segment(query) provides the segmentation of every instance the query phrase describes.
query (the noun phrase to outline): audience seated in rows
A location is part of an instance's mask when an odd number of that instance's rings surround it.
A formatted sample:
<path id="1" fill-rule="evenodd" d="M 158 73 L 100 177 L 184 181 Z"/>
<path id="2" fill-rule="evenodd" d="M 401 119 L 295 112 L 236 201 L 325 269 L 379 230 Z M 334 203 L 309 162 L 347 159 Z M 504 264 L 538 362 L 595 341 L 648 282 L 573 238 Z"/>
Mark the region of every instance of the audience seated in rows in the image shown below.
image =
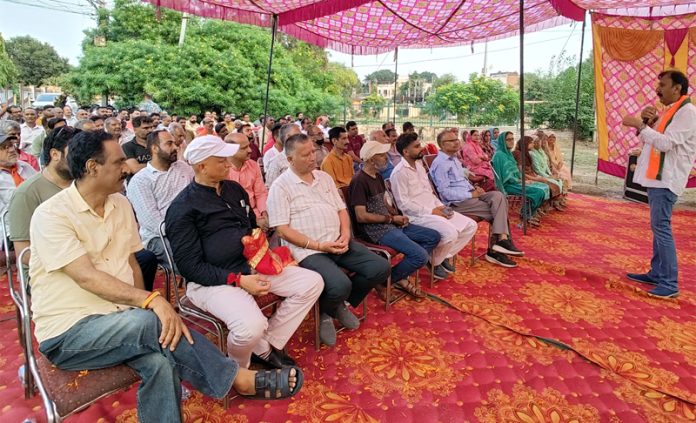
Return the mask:
<path id="1" fill-rule="evenodd" d="M 321 312 L 320 337 L 323 343 L 330 346 L 336 343 L 336 330 L 333 321 L 335 317 L 345 328 L 354 329 L 359 328 L 359 321 L 346 306 L 346 301 L 354 307 L 360 304 L 375 286 L 385 283 L 390 269 L 389 263 L 360 244 L 351 239 L 350 218 L 334 182 L 328 174 L 316 168 L 314 141 L 304 134 L 290 136 L 285 142 L 285 151 L 290 167 L 270 187 L 268 207 L 270 226 L 275 228 L 284 245 L 289 246 L 295 260 L 304 268 L 318 272 L 324 280 L 325 288 L 319 300 Z M 352 272 L 352 276 L 347 275 L 342 269 Z"/>
<path id="2" fill-rule="evenodd" d="M 216 136 L 203 136 L 195 139 L 187 148 L 185 158 L 192 166 L 195 174 L 194 179 L 174 200 L 167 211 L 165 219 L 166 231 L 178 270 L 188 281 L 186 293 L 193 304 L 223 321 L 229 329 L 227 342 L 228 354 L 244 368 L 248 367 L 252 358 L 266 365 L 280 368 L 285 365 L 294 365 L 294 360 L 282 351 L 289 340 L 321 293 L 324 285 L 320 274 L 295 266 L 287 266 L 277 275 L 251 274 L 251 269 L 243 253 L 242 238 L 258 227 L 255 214 L 250 205 L 249 196 L 239 184 L 228 179 L 232 164 L 229 159 L 239 150 L 239 144 L 227 144 Z M 285 298 L 269 320 L 264 316 L 254 298 L 269 292 Z"/>

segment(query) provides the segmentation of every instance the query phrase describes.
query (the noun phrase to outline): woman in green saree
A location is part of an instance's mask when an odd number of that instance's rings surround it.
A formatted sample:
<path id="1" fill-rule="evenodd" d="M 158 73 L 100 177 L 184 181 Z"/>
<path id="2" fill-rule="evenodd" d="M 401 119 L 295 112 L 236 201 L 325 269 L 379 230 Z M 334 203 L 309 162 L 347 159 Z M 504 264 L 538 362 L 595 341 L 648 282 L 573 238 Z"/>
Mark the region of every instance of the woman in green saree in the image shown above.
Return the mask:
<path id="1" fill-rule="evenodd" d="M 561 210 L 565 207 L 565 194 L 566 194 L 563 181 L 554 174 L 550 166 L 549 158 L 545 151 L 542 148 L 542 143 L 541 138 L 538 136 L 533 138 L 533 143 L 530 147 L 529 154 L 532 160 L 532 167 L 534 172 L 540 177 L 545 179 L 545 182 L 554 184 L 558 189 L 559 193 L 554 201 L 554 208 Z M 554 186 L 554 192 L 556 191 Z"/>
<path id="2" fill-rule="evenodd" d="M 500 134 L 497 141 L 497 150 L 493 157 L 492 164 L 495 171 L 496 185 L 499 191 L 505 194 L 517 195 L 521 195 L 522 189 L 521 174 L 516 161 L 512 153 L 515 143 L 513 133 L 507 131 Z M 533 183 L 526 185 L 527 204 L 522 207 L 522 212 L 526 214 L 528 220 L 531 225 L 536 226 L 540 224 L 538 212 L 549 192 L 548 186 L 542 183 Z"/>

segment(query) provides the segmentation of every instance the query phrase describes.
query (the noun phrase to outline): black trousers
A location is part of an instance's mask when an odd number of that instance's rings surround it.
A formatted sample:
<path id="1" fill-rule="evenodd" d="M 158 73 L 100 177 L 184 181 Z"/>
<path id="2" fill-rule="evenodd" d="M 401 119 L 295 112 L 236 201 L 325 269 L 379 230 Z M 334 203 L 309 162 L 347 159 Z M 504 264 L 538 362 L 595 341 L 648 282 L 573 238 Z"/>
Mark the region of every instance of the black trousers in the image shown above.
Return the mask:
<path id="1" fill-rule="evenodd" d="M 354 307 L 358 306 L 376 285 L 385 283 L 391 271 L 391 267 L 387 260 L 370 251 L 361 244 L 351 240 L 348 251 L 341 255 L 336 255 L 324 253 L 311 255 L 300 262 L 301 267 L 315 271 L 323 277 L 325 287 L 319 299 L 320 308 L 322 312 L 335 317 L 337 308 L 346 300 Z M 351 279 L 342 269 L 346 270 L 354 274 Z"/>
<path id="2" fill-rule="evenodd" d="M 154 282 L 155 275 L 157 270 L 158 261 L 156 255 L 148 250 L 144 249 L 135 253 L 135 257 L 140 267 L 143 277 L 145 290 L 152 291 Z"/>

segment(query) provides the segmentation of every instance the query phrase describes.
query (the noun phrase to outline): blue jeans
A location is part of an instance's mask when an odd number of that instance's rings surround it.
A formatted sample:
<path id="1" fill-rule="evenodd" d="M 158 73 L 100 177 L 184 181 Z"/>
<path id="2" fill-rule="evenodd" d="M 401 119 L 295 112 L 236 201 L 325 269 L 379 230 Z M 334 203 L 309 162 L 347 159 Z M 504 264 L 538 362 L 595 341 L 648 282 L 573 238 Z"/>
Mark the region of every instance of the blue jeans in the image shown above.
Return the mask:
<path id="1" fill-rule="evenodd" d="M 381 237 L 378 243 L 391 248 L 403 254 L 404 258 L 398 265 L 392 268 L 391 274 L 392 282 L 397 282 L 406 278 L 426 264 L 433 249 L 439 244 L 441 237 L 439 233 L 435 230 L 421 226 L 410 224 L 403 228 L 393 229 Z"/>
<path id="2" fill-rule="evenodd" d="M 659 286 L 667 288 L 671 290 L 678 291 L 678 282 L 677 284 L 678 273 L 676 249 L 672 233 L 671 225 L 672 209 L 678 198 L 676 194 L 665 188 L 648 188 L 647 191 L 650 209 L 650 215 L 651 227 L 653 234 L 653 255 L 651 263 L 651 269 L 648 274 Z"/>
<path id="3" fill-rule="evenodd" d="M 60 369 L 76 371 L 99 369 L 124 364 L 135 370 L 142 380 L 137 393 L 138 420 L 143 423 L 158 422 L 180 422 L 181 379 L 187 381 L 197 390 L 210 397 L 221 398 L 228 393 L 236 376 L 238 367 L 236 362 L 223 356 L 215 346 L 198 332 L 190 331 L 195 343 L 191 345 L 183 336 L 173 353 L 159 344 L 161 324 L 154 312 L 141 309 L 131 309 L 121 312 L 85 317 L 64 333 L 41 343 L 38 350 Z"/>

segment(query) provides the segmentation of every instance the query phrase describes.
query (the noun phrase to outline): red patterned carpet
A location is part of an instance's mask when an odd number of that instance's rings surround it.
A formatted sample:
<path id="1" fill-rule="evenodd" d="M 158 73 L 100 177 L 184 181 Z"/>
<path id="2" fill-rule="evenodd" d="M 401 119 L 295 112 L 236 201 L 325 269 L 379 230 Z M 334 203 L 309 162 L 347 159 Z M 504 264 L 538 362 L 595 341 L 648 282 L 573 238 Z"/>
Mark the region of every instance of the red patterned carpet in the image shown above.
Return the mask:
<path id="1" fill-rule="evenodd" d="M 302 392 L 294 399 L 277 402 L 233 400 L 229 410 L 224 410 L 221 403 L 194 393 L 184 405 L 186 421 L 193 422 L 465 422 L 696 422 L 696 243 L 691 235 L 696 233 L 696 213 L 676 212 L 673 223 L 679 252 L 681 298 L 672 301 L 656 300 L 644 295 L 644 288 L 623 279 L 624 272 L 647 270 L 651 248 L 647 206 L 573 194 L 568 212 L 553 214 L 527 236 L 516 233 L 516 243 L 528 253 L 516 269 L 506 270 L 481 261 L 469 268 L 467 258 L 460 259 L 456 276 L 438 284 L 431 292 L 454 307 L 435 300 L 399 302 L 388 314 L 372 294 L 369 299 L 369 318 L 358 331 L 340 333 L 337 347 L 314 352 L 311 321 L 306 322 L 289 347 L 305 371 L 306 381 Z M 28 417 L 44 420 L 39 399 L 25 400 L 16 374 L 22 358 L 13 319 L 0 323 L 0 422 L 19 422 Z M 67 420 L 71 422 L 136 422 L 134 389 L 105 399 Z M 5 289 L 0 300 L 0 316 L 11 316 L 14 312 Z M 481 224 L 480 241 L 484 241 L 487 228 Z"/>

